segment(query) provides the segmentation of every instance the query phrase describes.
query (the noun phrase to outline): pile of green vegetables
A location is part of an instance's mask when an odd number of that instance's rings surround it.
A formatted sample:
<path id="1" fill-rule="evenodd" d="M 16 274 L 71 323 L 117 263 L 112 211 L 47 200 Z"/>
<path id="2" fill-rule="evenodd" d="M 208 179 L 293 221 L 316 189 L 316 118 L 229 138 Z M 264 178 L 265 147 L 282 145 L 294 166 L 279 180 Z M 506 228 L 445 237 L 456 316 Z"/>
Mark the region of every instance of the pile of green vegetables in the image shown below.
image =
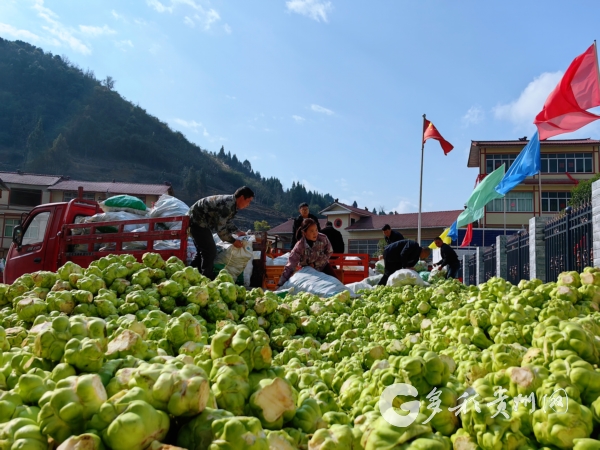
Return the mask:
<path id="1" fill-rule="evenodd" d="M 146 253 L 141 264 L 130 255 L 106 256 L 85 269 L 68 262 L 55 273 L 38 272 L 22 276 L 11 285 L 0 285 L 0 450 L 154 449 L 264 450 L 453 449 L 600 449 L 600 348 L 600 271 L 588 267 L 583 273 L 564 272 L 556 283 L 523 280 L 517 287 L 497 277 L 479 286 L 467 287 L 452 279 L 429 286 L 378 287 L 352 299 L 346 292 L 327 299 L 303 293 L 281 299 L 272 292 L 236 286 L 225 270 L 212 282 L 174 257 L 165 261 L 156 253 Z M 415 386 L 419 397 L 395 397 L 396 414 L 407 415 L 407 402 L 421 401 L 414 422 L 405 427 L 394 427 L 383 418 L 378 407 L 382 391 L 396 382 Z M 544 402 L 560 390 L 569 402 L 545 407 Z"/>

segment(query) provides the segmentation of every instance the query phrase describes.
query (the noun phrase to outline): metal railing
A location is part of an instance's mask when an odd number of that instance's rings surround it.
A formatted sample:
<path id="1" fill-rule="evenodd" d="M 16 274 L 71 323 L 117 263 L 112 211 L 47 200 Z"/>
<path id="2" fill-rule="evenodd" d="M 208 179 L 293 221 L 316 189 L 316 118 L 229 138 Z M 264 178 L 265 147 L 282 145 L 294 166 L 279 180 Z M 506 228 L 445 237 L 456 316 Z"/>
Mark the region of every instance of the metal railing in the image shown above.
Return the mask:
<path id="1" fill-rule="evenodd" d="M 469 257 L 468 262 L 468 285 L 476 285 L 477 283 L 476 270 L 477 272 L 476 261 L 476 254 L 474 254 Z"/>
<path id="2" fill-rule="evenodd" d="M 483 255 L 484 265 L 484 281 L 488 281 L 492 277 L 496 276 L 496 249 L 495 245 L 493 245 L 486 250 Z"/>
<path id="3" fill-rule="evenodd" d="M 547 282 L 556 281 L 560 273 L 564 271 L 576 271 L 581 272 L 585 267 L 593 265 L 592 222 L 592 204 L 587 204 L 576 209 L 566 207 L 565 214 L 549 222 L 545 226 L 544 230 Z"/>
<path id="4" fill-rule="evenodd" d="M 507 281 L 515 285 L 522 279 L 528 280 L 530 277 L 529 242 L 529 235 L 528 230 L 521 230 L 508 238 L 506 243 L 507 271 Z"/>

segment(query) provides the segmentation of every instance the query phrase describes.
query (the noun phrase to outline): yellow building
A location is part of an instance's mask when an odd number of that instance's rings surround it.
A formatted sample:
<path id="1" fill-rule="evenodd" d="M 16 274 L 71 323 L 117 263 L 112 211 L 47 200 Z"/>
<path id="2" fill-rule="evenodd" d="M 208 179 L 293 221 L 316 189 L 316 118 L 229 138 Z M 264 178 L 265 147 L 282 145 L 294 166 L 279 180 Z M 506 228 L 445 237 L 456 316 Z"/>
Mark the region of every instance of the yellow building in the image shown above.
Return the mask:
<path id="1" fill-rule="evenodd" d="M 506 204 L 506 228 L 520 228 L 528 223 L 530 218 L 537 216 L 552 216 L 563 210 L 568 204 L 572 190 L 579 181 L 590 179 L 600 172 L 599 149 L 600 141 L 589 139 L 574 139 L 572 140 L 549 140 L 541 142 L 541 197 L 539 187 L 539 175 L 530 177 L 506 195 L 505 200 L 499 199 L 492 201 L 486 208 L 485 216 L 482 221 L 486 228 L 504 228 L 504 204 Z M 528 142 L 526 139 L 508 141 L 472 141 L 467 167 L 479 168 L 479 179 L 483 178 L 504 163 L 507 170 Z"/>
<path id="2" fill-rule="evenodd" d="M 4 257 L 12 242 L 12 235 L 13 229 L 19 222 L 22 215 L 28 213 L 33 207 L 43 204 L 61 202 L 67 202 L 77 197 L 78 188 L 82 187 L 84 192 L 83 198 L 100 202 L 113 195 L 126 194 L 138 197 L 146 203 L 147 207 L 152 207 L 162 194 L 173 195 L 173 190 L 170 184 L 149 184 L 106 182 L 93 182 L 73 180 L 63 176 L 31 174 L 20 172 L 0 172 L 0 258 Z"/>

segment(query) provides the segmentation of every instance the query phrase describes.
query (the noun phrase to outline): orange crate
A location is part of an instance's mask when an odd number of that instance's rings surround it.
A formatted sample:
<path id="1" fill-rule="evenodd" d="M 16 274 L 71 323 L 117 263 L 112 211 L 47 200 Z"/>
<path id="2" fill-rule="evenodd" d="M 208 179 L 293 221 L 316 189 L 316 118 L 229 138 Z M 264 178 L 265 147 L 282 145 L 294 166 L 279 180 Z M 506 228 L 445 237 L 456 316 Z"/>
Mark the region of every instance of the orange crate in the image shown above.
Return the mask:
<path id="1" fill-rule="evenodd" d="M 277 290 L 277 284 L 284 270 L 285 266 L 265 266 L 265 277 L 263 287 L 270 290 Z"/>

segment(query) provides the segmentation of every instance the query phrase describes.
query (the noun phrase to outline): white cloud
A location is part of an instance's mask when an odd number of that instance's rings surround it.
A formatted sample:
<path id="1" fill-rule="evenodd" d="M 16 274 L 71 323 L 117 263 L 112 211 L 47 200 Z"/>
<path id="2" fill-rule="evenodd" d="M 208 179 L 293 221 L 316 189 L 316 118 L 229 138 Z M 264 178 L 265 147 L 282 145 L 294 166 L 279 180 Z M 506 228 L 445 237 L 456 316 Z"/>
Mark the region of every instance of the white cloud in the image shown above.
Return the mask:
<path id="1" fill-rule="evenodd" d="M 58 21 L 58 15 L 48 8 L 44 6 L 44 0 L 35 0 L 33 7 L 37 12 L 38 16 L 42 18 L 49 25 L 41 27 L 45 30 L 57 38 L 55 42 L 59 44 L 64 43 L 68 45 L 73 50 L 86 55 L 91 53 L 91 48 L 75 37 L 73 35 L 71 30 Z"/>
<path id="2" fill-rule="evenodd" d="M 115 44 L 117 47 L 124 51 L 128 50 L 126 49 L 134 48 L 134 45 L 131 40 L 124 40 L 120 41 L 116 41 Z"/>
<path id="3" fill-rule="evenodd" d="M 297 115 L 293 115 L 292 117 L 296 122 L 297 123 L 303 123 L 306 119 L 302 117 Z"/>
<path id="4" fill-rule="evenodd" d="M 409 213 L 418 211 L 418 205 L 415 204 L 408 200 L 402 199 L 395 208 L 392 209 L 392 211 L 395 211 L 400 214 Z"/>
<path id="5" fill-rule="evenodd" d="M 215 9 L 206 9 L 204 8 L 194 0 L 170 0 L 169 5 L 158 0 L 147 0 L 148 7 L 149 6 L 160 13 L 173 13 L 177 6 L 182 5 L 192 8 L 195 12 L 194 17 L 186 16 L 183 22 L 187 25 L 193 27 L 195 24 L 193 19 L 203 24 L 204 30 L 209 30 L 214 23 L 220 20 L 220 15 Z"/>
<path id="6" fill-rule="evenodd" d="M 345 178 L 341 178 L 336 180 L 335 180 L 340 186 L 340 187 L 344 189 L 348 187 L 348 183 L 346 179 Z"/>
<path id="7" fill-rule="evenodd" d="M 546 72 L 537 77 L 531 82 L 527 86 L 520 95 L 518 99 L 506 104 L 501 104 L 493 108 L 494 115 L 498 119 L 510 121 L 519 128 L 530 128 L 536 115 L 540 112 L 547 97 L 559 82 L 563 74 L 562 72 L 556 72 L 552 73 Z"/>
<path id="8" fill-rule="evenodd" d="M 334 114 L 332 110 L 326 108 L 316 104 L 312 104 L 311 107 L 312 110 L 316 112 L 321 113 L 328 115 L 332 115 Z"/>
<path id="9" fill-rule="evenodd" d="M 314 0 L 288 0 L 286 4 L 288 11 L 303 15 L 312 19 L 318 22 L 322 21 L 324 22 L 328 22 L 327 14 L 333 10 L 332 4 L 330 1 Z"/>
<path id="10" fill-rule="evenodd" d="M 93 37 L 97 37 L 103 35 L 107 35 L 116 34 L 116 31 L 106 25 L 102 26 L 104 27 L 79 25 L 79 28 L 82 33 Z"/>
<path id="11" fill-rule="evenodd" d="M 111 9 L 111 13 L 114 18 L 114 19 L 119 20 L 126 21 L 125 17 L 122 15 L 118 13 L 113 9 L 112 11 Z"/>
<path id="12" fill-rule="evenodd" d="M 226 95 L 226 98 L 232 100 L 236 100 L 236 97 L 234 96 Z"/>
<path id="13" fill-rule="evenodd" d="M 140 18 L 136 18 L 135 20 L 134 18 L 134 23 L 140 26 L 146 26 L 148 24 L 145 20 Z"/>
<path id="14" fill-rule="evenodd" d="M 173 9 L 172 7 L 168 7 L 164 5 L 159 1 L 157 0 L 147 0 L 147 4 L 158 12 L 160 13 L 167 12 L 172 13 Z"/>
<path id="15" fill-rule="evenodd" d="M 472 106 L 463 117 L 462 120 L 465 126 L 468 126 L 472 124 L 477 124 L 483 121 L 485 113 L 481 107 L 477 106 Z"/>
<path id="16" fill-rule="evenodd" d="M 32 41 L 37 41 L 41 38 L 39 36 L 27 30 L 22 29 L 18 29 L 13 26 L 8 24 L 0 23 L 0 34 L 4 35 L 8 35 L 14 37 L 18 39 L 26 39 Z"/>
<path id="17" fill-rule="evenodd" d="M 220 141 L 226 141 L 226 139 L 218 136 L 214 136 L 209 133 L 206 128 L 201 122 L 197 122 L 194 120 L 189 121 L 184 119 L 179 118 L 175 118 L 171 121 L 181 127 L 190 129 L 194 133 L 202 133 L 202 136 L 211 142 Z"/>
<path id="18" fill-rule="evenodd" d="M 189 121 L 187 121 L 183 119 L 178 118 L 174 118 L 173 122 L 185 128 L 189 128 L 193 130 L 194 132 L 198 132 L 198 129 L 205 129 L 202 123 L 194 121 L 195 120 Z"/>
<path id="19" fill-rule="evenodd" d="M 232 29 L 231 28 L 228 24 L 224 24 L 223 27 L 224 30 L 226 34 L 230 34 L 232 33 Z"/>

